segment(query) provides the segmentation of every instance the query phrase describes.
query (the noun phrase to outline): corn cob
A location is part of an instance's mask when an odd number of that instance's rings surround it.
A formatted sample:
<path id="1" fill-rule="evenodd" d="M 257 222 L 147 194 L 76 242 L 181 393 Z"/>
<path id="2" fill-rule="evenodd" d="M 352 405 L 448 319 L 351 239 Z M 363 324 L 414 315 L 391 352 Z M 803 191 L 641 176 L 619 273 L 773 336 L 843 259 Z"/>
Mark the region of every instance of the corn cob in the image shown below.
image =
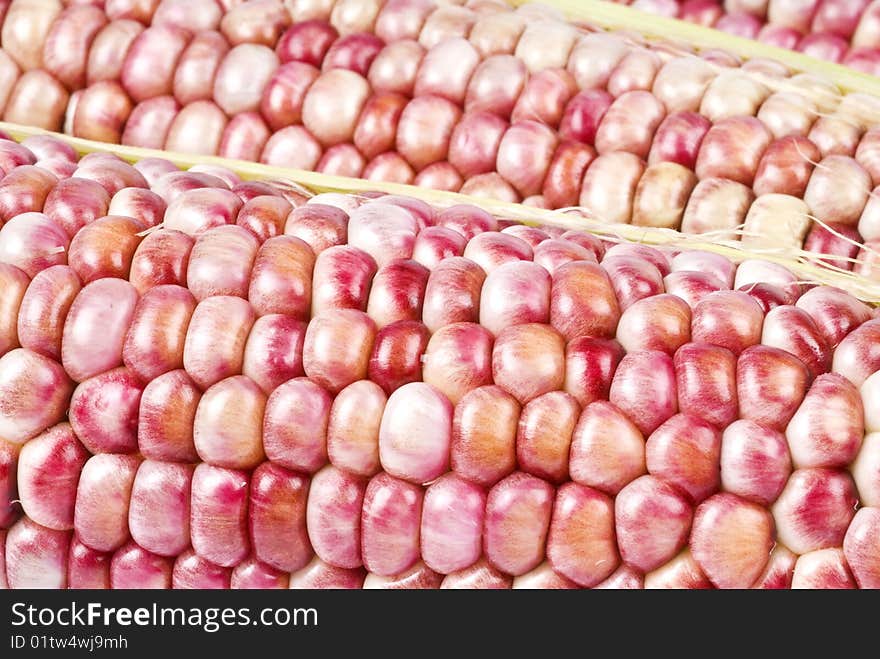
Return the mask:
<path id="1" fill-rule="evenodd" d="M 656 15 L 688 21 L 775 46 L 795 50 L 814 57 L 845 65 L 872 75 L 880 75 L 880 3 L 875 0 L 725 0 L 612 0 Z"/>
<path id="2" fill-rule="evenodd" d="M 126 2 L 62 9 L 57 0 L 42 0 L 36 5 L 16 0 L 6 15 L 0 98 L 6 120 L 58 128 L 82 137 L 175 151 L 212 154 L 369 179 L 407 183 L 553 208 L 581 205 L 602 221 L 674 228 L 763 246 L 794 247 L 827 254 L 832 265 L 873 277 L 880 231 L 874 190 L 880 179 L 875 153 L 878 140 L 876 98 L 861 93 L 842 95 L 837 86 L 807 75 L 793 75 L 781 64 L 760 60 L 744 63 L 730 54 L 709 50 L 698 56 L 667 44 L 641 42 L 632 34 L 597 34 L 564 22 L 551 9 L 526 6 L 513 11 L 501 2 L 483 0 L 463 6 L 435 5 L 432 0 L 293 2 L 254 0 L 222 9 L 214 2 Z M 25 44 L 14 35 L 34 34 Z M 828 202 L 833 188 L 841 201 Z"/>
<path id="3" fill-rule="evenodd" d="M 212 164 L 181 171 L 167 159 L 147 158 L 131 166 L 107 152 L 75 158 L 65 143 L 44 136 L 29 143 L 65 158 L 73 174 L 47 192 L 42 213 L 22 208 L 0 228 L 0 550 L 5 566 L 0 582 L 10 587 L 271 588 L 880 587 L 880 374 L 880 328 L 875 310 L 837 287 L 804 285 L 799 268 L 753 258 L 735 264 L 718 248 L 654 247 L 553 226 L 525 226 L 463 204 L 439 207 L 401 195 L 303 194 L 278 184 L 240 180 L 233 171 Z M 33 176 L 28 147 L 0 141 L 3 169 Z"/>

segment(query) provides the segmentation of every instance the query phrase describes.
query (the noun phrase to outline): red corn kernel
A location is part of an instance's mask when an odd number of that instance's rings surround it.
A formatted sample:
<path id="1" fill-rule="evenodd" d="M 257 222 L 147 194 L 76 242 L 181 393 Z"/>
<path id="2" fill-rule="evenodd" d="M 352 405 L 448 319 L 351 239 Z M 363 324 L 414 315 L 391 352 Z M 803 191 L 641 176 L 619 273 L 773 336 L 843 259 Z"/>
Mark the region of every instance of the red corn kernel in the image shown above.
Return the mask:
<path id="1" fill-rule="evenodd" d="M 869 175 L 855 159 L 840 155 L 831 155 L 821 159 L 811 175 L 803 197 L 814 215 L 823 222 L 850 225 L 857 223 L 867 201 L 872 182 Z M 833 193 L 836 201 L 832 204 L 825 200 L 824 196 Z"/>
<path id="2" fill-rule="evenodd" d="M 763 314 L 759 305 L 746 293 L 739 291 L 720 291 L 709 294 L 697 303 L 693 310 L 691 334 L 694 342 L 705 343 L 728 349 L 738 355 L 747 348 L 760 343 L 763 323 Z"/>
<path id="3" fill-rule="evenodd" d="M 134 455 L 100 454 L 90 458 L 81 471 L 77 491 L 74 518 L 74 527 L 78 538 L 87 546 L 97 551 L 110 552 L 122 546 L 129 538 L 128 516 L 132 485 L 141 460 Z"/>
<path id="4" fill-rule="evenodd" d="M 795 565 L 798 557 L 783 546 L 777 544 L 771 552 L 764 572 L 754 583 L 750 588 L 754 589 L 790 589 Z"/>
<path id="5" fill-rule="evenodd" d="M 672 354 L 690 339 L 691 310 L 682 299 L 674 295 L 662 294 L 639 300 L 627 308 L 620 317 L 616 338 L 626 351 L 631 352 L 639 350 L 659 350 Z"/>
<path id="6" fill-rule="evenodd" d="M 720 428 L 725 428 L 737 418 L 738 410 L 736 379 L 737 356 L 725 348 L 704 344 L 690 343 L 681 347 L 674 355 L 674 363 L 678 386 L 677 391 L 680 410 L 684 413 L 698 417 Z"/>
<path id="7" fill-rule="evenodd" d="M 254 310 L 248 302 L 237 297 L 227 296 L 217 296 L 207 298 L 198 304 L 193 313 L 187 332 L 183 356 L 184 369 L 203 390 L 225 378 L 241 373 L 246 340 L 255 320 Z"/>
<path id="8" fill-rule="evenodd" d="M 393 476 L 418 483 L 424 483 L 432 480 L 449 469 L 449 450 L 452 434 L 453 409 L 447 398 L 430 385 L 414 381 L 399 388 L 389 397 L 383 416 L 379 434 L 379 446 L 380 458 L 383 468 Z"/>
<path id="9" fill-rule="evenodd" d="M 690 551 L 686 549 L 664 565 L 646 574 L 644 578 L 644 589 L 709 589 L 713 587 L 711 582 L 694 559 Z"/>
<path id="10" fill-rule="evenodd" d="M 0 441 L 0 528 L 5 529 L 13 525 L 22 513 L 17 484 L 17 467 L 20 445 L 5 441 Z M 5 578 L 5 573 L 0 570 L 0 574 Z"/>
<path id="11" fill-rule="evenodd" d="M 662 274 L 654 264 L 643 258 L 633 255 L 617 255 L 603 259 L 601 266 L 606 272 L 613 288 L 620 309 L 624 310 L 632 304 L 639 300 L 664 293 Z M 614 325 L 616 330 L 617 320 L 615 319 Z"/>
<path id="12" fill-rule="evenodd" d="M 448 574 L 472 565 L 480 556 L 482 549 L 481 541 L 486 497 L 483 489 L 454 474 L 447 474 L 430 485 L 425 493 L 422 510 L 421 531 L 422 555 L 427 565 L 438 572 Z"/>
<path id="13" fill-rule="evenodd" d="M 63 589 L 67 587 L 67 559 L 71 534 L 67 531 L 52 530 L 41 526 L 25 516 L 6 532 L 5 549 L 6 582 L 10 589 Z"/>
<path id="14" fill-rule="evenodd" d="M 615 495 L 625 486 L 646 472 L 645 440 L 634 424 L 613 405 L 604 401 L 597 401 L 586 406 L 577 422 L 571 440 L 570 462 L 568 467 L 573 481 Z"/>
<path id="15" fill-rule="evenodd" d="M 644 576 L 638 571 L 627 565 L 622 565 L 606 579 L 593 587 L 595 589 L 612 589 L 616 590 L 623 589 L 644 589 Z"/>
<path id="16" fill-rule="evenodd" d="M 21 444 L 63 420 L 74 387 L 61 365 L 46 357 L 26 349 L 17 348 L 0 357 L 0 437 L 15 444 Z"/>
<path id="17" fill-rule="evenodd" d="M 460 322 L 478 322 L 481 292 L 486 275 L 484 270 L 470 259 L 461 257 L 452 257 L 440 263 L 430 274 L 426 287 L 423 309 L 423 321 L 430 331 L 434 332 L 447 325 Z"/>
<path id="18" fill-rule="evenodd" d="M 477 207 L 467 204 L 458 204 L 445 209 L 438 214 L 436 220 L 436 226 L 450 229 L 463 236 L 468 243 L 480 234 L 488 232 L 496 232 L 498 228 L 497 220 L 487 212 Z"/>
<path id="19" fill-rule="evenodd" d="M 447 259 L 463 254 L 467 242 L 464 236 L 452 229 L 440 226 L 430 226 L 419 232 L 413 250 L 413 260 L 425 267 L 430 271 L 434 269 Z"/>
<path id="20" fill-rule="evenodd" d="M 105 277 L 128 278 L 134 254 L 142 238 L 141 232 L 145 227 L 140 221 L 130 217 L 110 215 L 99 219 L 80 229 L 71 241 L 68 253 L 68 262 L 84 284 Z"/>
<path id="21" fill-rule="evenodd" d="M 174 96 L 180 104 L 185 105 L 201 100 L 211 100 L 212 96 L 214 79 L 221 62 L 229 50 L 229 42 L 219 33 L 212 30 L 198 32 L 182 52 L 174 71 L 172 86 Z"/>
<path id="22" fill-rule="evenodd" d="M 75 177 L 58 181 L 46 197 L 43 207 L 43 212 L 55 221 L 72 238 L 80 228 L 109 213 L 110 197 L 102 186 L 94 181 Z"/>
<path id="23" fill-rule="evenodd" d="M 854 515 L 858 497 L 853 480 L 847 472 L 824 468 L 809 468 L 794 471 L 772 508 L 772 512 L 775 519 L 779 541 L 796 553 L 803 554 L 820 549 L 841 546 L 847 529 Z"/>
<path id="24" fill-rule="evenodd" d="M 487 498 L 483 543 L 485 554 L 490 563 L 504 572 L 517 576 L 524 574 L 539 565 L 544 559 L 546 541 L 549 529 L 555 489 L 543 480 L 527 474 L 516 472 L 498 483 L 490 491 Z"/>
<path id="25" fill-rule="evenodd" d="M 668 115 L 658 127 L 655 133 L 648 156 L 648 165 L 663 162 L 670 162 L 679 164 L 689 169 L 695 168 L 704 137 L 711 126 L 710 121 L 701 115 L 694 112 L 677 112 Z"/>
<path id="26" fill-rule="evenodd" d="M 808 369 L 812 378 L 830 370 L 832 354 L 824 338 L 810 316 L 803 310 L 793 306 L 784 305 L 772 309 L 765 317 L 762 333 L 762 345 L 783 349 L 798 358 Z"/>
<path id="27" fill-rule="evenodd" d="M 691 550 L 693 557 L 713 584 L 720 588 L 749 588 L 763 572 L 774 544 L 774 524 L 771 514 L 760 505 L 747 501 L 733 494 L 721 493 L 706 500 L 695 510 L 691 540 Z"/>
<path id="28" fill-rule="evenodd" d="M 425 287 L 430 273 L 425 267 L 411 260 L 392 261 L 380 268 L 373 280 L 367 307 L 367 312 L 380 329 L 394 322 L 408 320 L 413 321 L 421 319 Z"/>
<path id="29" fill-rule="evenodd" d="M 248 296 L 248 285 L 251 278 L 251 271 L 259 246 L 257 239 L 249 232 L 239 226 L 227 225 L 209 229 L 197 238 L 189 259 L 187 274 L 188 288 L 198 301 L 213 295 L 226 295 L 244 297 Z"/>
<path id="30" fill-rule="evenodd" d="M 310 19 L 293 22 L 295 23 L 285 30 L 276 46 L 276 52 L 282 62 L 297 61 L 305 62 L 315 66 L 320 66 L 327 51 L 339 35 L 335 28 L 323 20 Z"/>
<path id="31" fill-rule="evenodd" d="M 419 528 L 422 512 L 423 491 L 421 487 L 394 478 L 385 473 L 381 473 L 371 479 L 366 488 L 361 519 L 361 539 L 364 564 L 371 573 L 386 576 L 391 576 L 404 572 L 419 559 Z"/>
<path id="32" fill-rule="evenodd" d="M 880 583 L 880 552 L 875 541 L 877 534 L 880 529 L 880 509 L 866 507 L 857 511 L 847 531 L 843 544 L 843 550 L 846 561 L 859 587 L 865 589 L 872 588 L 876 589 Z"/>
<path id="33" fill-rule="evenodd" d="M 141 295 L 154 286 L 168 284 L 185 285 L 187 267 L 190 253 L 195 240 L 186 234 L 178 231 L 163 230 L 149 235 L 141 242 L 133 257 L 129 277 L 131 283 Z"/>
<path id="34" fill-rule="evenodd" d="M 14 266 L 25 272 L 29 277 L 33 277 L 42 270 L 55 265 L 66 264 L 66 253 L 69 240 L 63 230 L 52 220 L 43 214 L 30 212 L 17 215 L 4 224 L 0 230 L 0 262 Z"/>
<path id="35" fill-rule="evenodd" d="M 646 462 L 649 473 L 680 489 L 694 501 L 698 503 L 714 493 L 720 487 L 720 468 L 721 436 L 718 430 L 702 419 L 686 414 L 677 414 L 668 420 L 651 434 L 646 441 Z"/>
<path id="36" fill-rule="evenodd" d="M 532 74 L 526 83 L 512 112 L 511 117 L 513 121 L 531 120 L 538 121 L 554 128 L 558 127 L 568 110 L 570 102 L 578 91 L 578 86 L 573 76 L 563 68 L 548 68 Z M 570 123 L 576 130 L 577 123 L 573 119 Z"/>
<path id="37" fill-rule="evenodd" d="M 282 314 L 270 314 L 257 319 L 249 334 L 245 348 L 242 373 L 250 378 L 268 395 L 277 387 L 289 380 L 304 375 L 302 360 L 306 323 Z"/>
<path id="38" fill-rule="evenodd" d="M 776 431 L 745 419 L 735 421 L 723 431 L 721 447 L 721 482 L 724 490 L 764 505 L 772 504 L 781 492 L 791 472 L 791 458 L 784 435 Z"/>
<path id="39" fill-rule="evenodd" d="M 335 40 L 325 54 L 322 65 L 322 70 L 327 71 L 334 69 L 345 69 L 353 71 L 362 76 L 367 76 L 372 63 L 385 44 L 382 40 L 373 34 L 364 31 L 345 35 Z"/>
<path id="40" fill-rule="evenodd" d="M 217 589 L 228 590 L 230 586 L 230 573 L 228 569 L 215 565 L 197 555 L 192 549 L 188 549 L 176 558 L 172 573 L 172 589 Z"/>
<path id="41" fill-rule="evenodd" d="M 0 181 L 0 220 L 7 221 L 16 216 L 25 213 L 42 211 L 49 194 L 59 180 L 55 175 L 38 166 L 26 165 L 21 165 L 8 172 Z"/>
<path id="42" fill-rule="evenodd" d="M 647 475 L 636 479 L 621 490 L 615 500 L 615 511 L 617 542 L 622 560 L 644 572 L 649 572 L 669 561 L 685 546 L 691 526 L 693 512 L 686 498 L 670 485 L 653 476 Z"/>
<path id="43" fill-rule="evenodd" d="M 857 388 L 843 376 L 835 373 L 826 373 L 815 379 L 799 407 L 786 428 L 786 435 L 795 467 L 845 467 L 851 463 L 858 453 L 865 432 L 864 413 L 861 397 Z"/>
<path id="44" fill-rule="evenodd" d="M 178 60 L 191 39 L 188 31 L 179 27 L 166 25 L 150 27 L 136 37 L 128 50 L 121 72 L 122 85 L 134 101 L 138 102 L 157 96 L 171 94 L 174 73 Z"/>
<path id="45" fill-rule="evenodd" d="M 371 476 L 379 470 L 379 431 L 382 417 L 387 399 L 385 392 L 374 382 L 367 380 L 361 380 L 350 385 L 337 394 L 332 404 L 327 430 L 327 451 L 331 463 L 337 467 L 364 476 Z"/>
<path id="46" fill-rule="evenodd" d="M 67 567 L 68 589 L 98 589 L 105 590 L 110 588 L 110 555 L 89 548 L 75 536 L 71 540 Z"/>
<path id="47" fill-rule="evenodd" d="M 123 347 L 123 362 L 142 379 L 148 382 L 166 372 L 183 367 L 184 346 L 187 328 L 196 305 L 192 295 L 188 290 L 178 286 L 164 285 L 150 289 L 139 301 Z"/>
<path id="48" fill-rule="evenodd" d="M 129 527 L 133 538 L 141 547 L 162 556 L 177 556 L 189 546 L 190 536 L 190 498 L 193 467 L 189 465 L 145 460 L 140 466 L 134 479 L 129 510 Z"/>
<path id="49" fill-rule="evenodd" d="M 353 382 L 366 377 L 370 358 L 376 333 L 375 323 L 365 313 L 351 309 L 341 309 L 317 315 L 311 321 L 306 332 L 303 353 L 303 364 L 306 375 L 316 383 L 334 394 Z"/>
<path id="50" fill-rule="evenodd" d="M 846 270 L 851 270 L 855 259 L 860 249 L 861 237 L 854 226 L 837 223 L 831 223 L 824 226 L 820 224 L 813 225 L 806 237 L 803 246 L 803 250 L 827 257 L 820 260 L 824 263 Z"/>
<path id="51" fill-rule="evenodd" d="M 169 203 L 165 214 L 164 223 L 164 228 L 180 230 L 193 236 L 197 236 L 210 228 L 233 223 L 242 205 L 241 199 L 232 191 L 213 188 L 201 188 L 186 191 Z"/>
<path id="52" fill-rule="evenodd" d="M 494 345 L 492 363 L 494 381 L 523 404 L 547 392 L 562 389 L 565 373 L 564 340 L 552 327 L 536 323 L 510 326 L 500 332 Z"/>
<path id="53" fill-rule="evenodd" d="M 369 289 L 377 269 L 376 263 L 370 255 L 355 247 L 347 245 L 339 245 L 325 249 L 320 253 L 315 261 L 312 275 L 311 308 L 312 315 L 338 309 L 356 309 L 364 311 L 367 307 Z M 303 270 L 303 277 L 312 268 L 310 267 Z M 300 261 L 293 261 L 290 266 L 297 266 Z"/>
<path id="54" fill-rule="evenodd" d="M 537 264 L 526 262 L 513 262 L 500 265 L 491 271 L 486 278 L 481 295 L 480 324 L 490 331 L 496 334 L 513 325 L 532 323 L 545 323 L 549 320 L 551 279 L 547 270 Z"/>
<path id="55" fill-rule="evenodd" d="M 146 458 L 176 462 L 196 462 L 198 458 L 193 439 L 193 426 L 201 392 L 184 370 L 176 370 L 164 374 L 150 381 L 144 389 L 141 398 L 138 419 L 137 435 L 139 452 Z"/>
<path id="56" fill-rule="evenodd" d="M 451 467 L 454 472 L 477 484 L 491 486 L 513 471 L 516 464 L 515 452 L 517 425 L 520 413 L 520 406 L 514 398 L 495 385 L 476 388 L 464 395 L 456 405 L 452 428 Z"/>
<path id="57" fill-rule="evenodd" d="M 532 400 L 524 406 L 519 417 L 516 441 L 516 452 L 517 462 L 521 470 L 554 483 L 563 482 L 569 475 L 569 449 L 580 411 L 577 401 L 569 394 L 557 391 L 547 393 Z"/>
<path id="58" fill-rule="evenodd" d="M 262 423 L 262 444 L 269 459 L 282 466 L 312 474 L 327 462 L 327 430 L 332 399 L 325 390 L 307 378 L 296 378 L 285 383 L 273 391 L 265 406 L 265 417 L 261 413 Z"/>
<path id="59" fill-rule="evenodd" d="M 243 112 L 231 118 L 224 130 L 219 143 L 217 155 L 221 157 L 241 160 L 258 161 L 271 134 L 261 115 L 256 112 Z"/>
<path id="60" fill-rule="evenodd" d="M 603 118 L 614 101 L 613 97 L 605 91 L 598 89 L 587 89 L 574 96 L 567 103 L 559 127 L 560 138 L 590 145 L 595 143 L 597 133 Z"/>
<path id="61" fill-rule="evenodd" d="M 380 200 L 359 207 L 350 214 L 348 228 L 348 246 L 359 248 L 371 256 L 380 268 L 395 259 L 411 259 L 415 238 L 420 228 L 418 220 L 412 213 L 399 206 L 385 203 Z"/>
<path id="62" fill-rule="evenodd" d="M 578 261 L 562 265 L 553 272 L 550 306 L 550 322 L 568 341 L 584 336 L 602 338 L 611 338 L 616 331 L 620 316 L 620 311 L 616 293 L 612 286 L 613 279 L 606 274 L 606 269 L 588 261 Z"/>
<path id="63" fill-rule="evenodd" d="M 245 376 L 234 376 L 222 380 L 208 387 L 199 401 L 194 421 L 193 438 L 196 450 L 203 461 L 221 467 L 232 469 L 252 469 L 264 460 L 263 414 L 267 404 L 265 395 L 254 382 Z"/>
<path id="64" fill-rule="evenodd" d="M 790 353 L 769 346 L 752 346 L 740 355 L 737 365 L 737 391 L 739 402 L 739 413 L 741 418 L 747 419 L 782 432 L 799 407 L 805 395 L 810 377 L 809 372 L 804 364 Z"/>
<path id="65" fill-rule="evenodd" d="M 656 351 L 638 351 L 624 356 L 613 377 L 610 389 L 609 400 L 631 419 L 644 435 L 649 435 L 678 411 L 675 373 L 672 358 L 664 353 Z"/>
<path id="66" fill-rule="evenodd" d="M 387 41 L 387 45 L 375 57 L 368 73 L 368 79 L 374 91 L 378 93 L 390 92 L 408 96 L 412 95 L 419 66 L 425 54 L 425 49 L 417 42 L 411 39 L 406 39 L 399 41 Z"/>
<path id="67" fill-rule="evenodd" d="M 787 136 L 773 142 L 766 148 L 756 171 L 753 187 L 756 195 L 762 195 L 770 193 L 779 193 L 802 198 L 805 192 L 815 164 L 820 160 L 820 153 L 814 144 L 806 138 L 798 136 Z"/>
<path id="68" fill-rule="evenodd" d="M 69 418 L 74 431 L 91 453 L 131 453 L 137 449 L 137 420 L 143 386 L 136 374 L 127 368 L 116 368 L 83 380 L 73 393 L 70 403 Z"/>
<path id="69" fill-rule="evenodd" d="M 318 557 L 332 566 L 347 569 L 359 568 L 362 564 L 361 551 L 361 513 L 367 484 L 366 480 L 330 465 L 313 476 L 307 500 L 306 519 L 309 539 Z"/>
<path id="70" fill-rule="evenodd" d="M 671 272 L 686 271 L 698 271 L 712 277 L 722 284 L 725 289 L 733 286 L 736 269 L 736 264 L 723 255 L 699 250 L 688 250 L 678 254 L 670 261 Z"/>
<path id="71" fill-rule="evenodd" d="M 605 223 L 627 223 L 631 222 L 634 199 L 638 183 L 646 168 L 643 160 L 631 153 L 613 151 L 601 155 L 594 160 L 587 169 L 583 179 L 579 201 L 579 205 L 588 208 L 590 217 Z"/>
<path id="72" fill-rule="evenodd" d="M 74 434 L 69 424 L 63 423 L 53 427 L 25 444 L 22 448 L 18 457 L 17 497 L 25 514 L 33 521 L 48 528 L 58 530 L 68 530 L 73 528 L 77 485 L 82 468 L 90 455 Z M 14 476 L 10 484 L 15 487 Z"/>
<path id="73" fill-rule="evenodd" d="M 857 386 L 861 386 L 869 376 L 880 369 L 880 328 L 880 322 L 876 320 L 870 320 L 854 330 L 842 340 L 833 354 L 833 371 L 846 377 Z"/>
<path id="74" fill-rule="evenodd" d="M 344 246 L 347 239 L 347 228 L 348 214 L 341 209 L 321 204 L 306 204 L 292 210 L 287 218 L 283 233 L 299 238 L 308 244 L 316 256 L 333 246 Z M 239 215 L 240 219 L 245 209 Z"/>
<path id="75" fill-rule="evenodd" d="M 81 287 L 79 279 L 70 267 L 60 265 L 45 269 L 28 282 L 25 275 L 21 272 L 21 282 L 4 281 L 5 298 L 13 305 L 17 296 L 20 301 L 20 307 L 10 309 L 13 315 L 10 320 L 14 323 L 17 316 L 17 341 L 25 348 L 32 350 L 57 361 L 61 358 L 62 337 L 64 324 L 71 306 Z M 21 287 L 21 294 L 16 296 L 16 283 L 22 284 L 28 288 Z M 0 355 L 16 345 L 12 344 L 5 349 L 0 343 Z M 10 330 L 0 330 L 0 336 L 10 336 Z M 16 333 L 13 324 L 12 335 Z M 6 315 L 0 312 L 0 317 Z"/>
<path id="76" fill-rule="evenodd" d="M 317 268 L 311 248 L 301 240 L 292 236 L 277 236 L 264 242 L 256 256 L 250 278 L 248 297 L 258 316 L 276 313 L 282 313 L 301 320 L 307 320 L 312 302 L 313 265 L 317 275 Z"/>
<path id="77" fill-rule="evenodd" d="M 735 232 L 744 222 L 749 208 L 754 200 L 754 194 L 747 186 L 731 180 L 720 178 L 703 178 L 695 187 L 685 209 L 682 221 L 681 230 L 686 233 L 709 233 L 720 238 L 735 239 Z"/>
<path id="78" fill-rule="evenodd" d="M 477 387 L 492 384 L 491 366 L 492 336 L 486 329 L 479 325 L 471 323 L 454 323 L 438 328 L 430 338 L 425 351 L 422 367 L 422 379 L 442 392 L 455 405 L 468 392 Z"/>
<path id="79" fill-rule="evenodd" d="M 620 561 L 615 540 L 614 504 L 608 496 L 594 489 L 575 483 L 567 483 L 557 490 L 547 544 L 547 556 L 552 568 L 585 588 L 595 586 L 615 571 Z"/>
<path id="80" fill-rule="evenodd" d="M 418 321 L 402 320 L 387 325 L 377 332 L 374 340 L 368 368 L 368 378 L 378 384 L 389 395 L 396 389 L 410 382 L 421 381 L 423 357 L 430 334 L 426 327 Z"/>
<path id="81" fill-rule="evenodd" d="M 564 389 L 576 399 L 581 406 L 585 406 L 596 400 L 607 399 L 610 391 L 611 382 L 617 367 L 624 354 L 622 347 L 616 342 L 584 336 L 569 342 L 566 348 L 566 367 Z"/>
<path id="82" fill-rule="evenodd" d="M 313 554 L 306 527 L 306 510 L 309 488 L 309 478 L 267 461 L 259 466 L 252 475 L 248 513 L 250 533 L 255 555 L 259 560 L 276 569 L 286 572 L 296 572 L 307 565 Z"/>
<path id="83" fill-rule="evenodd" d="M 137 219 L 145 227 L 153 227 L 162 222 L 166 208 L 164 200 L 155 193 L 143 188 L 130 187 L 122 189 L 115 193 L 111 200 L 107 211 L 107 215 L 122 215 Z"/>
<path id="84" fill-rule="evenodd" d="M 597 152 L 601 154 L 613 151 L 623 151 L 632 153 L 641 158 L 647 158 L 652 145 L 652 140 L 656 130 L 665 116 L 664 105 L 648 91 L 638 90 L 624 93 L 614 100 L 602 117 L 595 133 L 595 144 Z"/>
<path id="85" fill-rule="evenodd" d="M 844 552 L 837 547 L 810 552 L 798 557 L 792 577 L 791 589 L 853 589 L 857 587 L 845 558 Z"/>
<path id="86" fill-rule="evenodd" d="M 454 102 L 460 103 L 464 101 L 465 112 L 474 112 L 485 111 L 492 112 L 504 119 L 508 119 L 521 94 L 528 75 L 525 64 L 519 59 L 509 54 L 497 54 L 489 56 L 481 64 L 478 53 L 470 45 L 470 51 L 460 47 L 461 55 L 468 57 L 473 56 L 473 61 L 467 61 L 469 66 L 462 66 L 460 73 L 456 72 L 456 82 L 464 81 L 460 85 L 451 87 L 451 93 L 444 94 L 443 83 L 448 84 L 439 71 L 429 70 L 437 81 L 428 93 L 439 93 Z M 442 55 L 447 55 L 446 62 L 458 60 L 447 56 L 460 54 L 451 50 L 450 46 L 441 44 L 429 52 L 424 62 L 432 62 L 435 68 L 443 60 Z M 416 82 L 415 94 L 420 94 L 420 81 L 424 79 L 424 67 L 420 72 Z"/>
<path id="87" fill-rule="evenodd" d="M 199 556 L 222 567 L 232 567 L 240 563 L 248 554 L 249 544 L 247 529 L 247 511 L 249 480 L 248 472 L 220 468 L 202 462 L 196 467 L 192 477 L 191 522 L 191 539 L 193 548 Z"/>
<path id="88" fill-rule="evenodd" d="M 487 111 L 467 112 L 456 124 L 450 136 L 448 155 L 449 162 L 466 178 L 494 171 L 500 143 L 507 128 L 507 123 L 501 118 Z"/>
<path id="89" fill-rule="evenodd" d="M 699 178 L 717 177 L 731 180 L 747 185 L 751 185 L 755 176 L 761 156 L 770 144 L 772 137 L 764 123 L 753 117 L 728 117 L 717 122 L 709 129 L 702 141 L 695 166 L 695 172 Z"/>
<path id="90" fill-rule="evenodd" d="M 27 331 L 32 322 L 31 317 L 45 314 L 41 307 L 52 304 L 55 285 L 53 280 L 58 279 L 61 313 L 66 314 L 69 303 L 63 284 L 64 277 L 56 274 L 55 268 L 60 267 L 63 272 L 69 270 L 64 266 L 54 266 L 46 270 L 53 273 L 42 277 L 29 297 L 26 292 L 30 288 L 31 278 L 18 267 L 3 263 L 0 267 L 0 285 L 4 291 L 4 295 L 0 302 L 0 356 L 12 349 L 20 346 L 21 332 L 20 326 Z M 56 359 L 61 355 L 55 355 L 50 350 L 46 355 Z M 29 298 L 28 304 L 24 305 L 25 296 Z M 44 353 L 38 346 L 36 351 Z M 60 335 L 57 345 L 60 349 Z M 43 329 L 38 325 L 38 332 Z"/>
<path id="91" fill-rule="evenodd" d="M 692 171 L 674 162 L 658 162 L 648 166 L 638 183 L 633 202 L 632 224 L 636 225 L 678 229 L 681 223 L 686 204 L 697 182 L 697 178 Z"/>
<path id="92" fill-rule="evenodd" d="M 518 261 L 531 261 L 533 257 L 533 251 L 526 241 L 512 234 L 494 231 L 484 231 L 469 239 L 464 251 L 464 257 L 470 259 L 478 265 L 488 274 L 498 267 L 505 264 Z"/>

